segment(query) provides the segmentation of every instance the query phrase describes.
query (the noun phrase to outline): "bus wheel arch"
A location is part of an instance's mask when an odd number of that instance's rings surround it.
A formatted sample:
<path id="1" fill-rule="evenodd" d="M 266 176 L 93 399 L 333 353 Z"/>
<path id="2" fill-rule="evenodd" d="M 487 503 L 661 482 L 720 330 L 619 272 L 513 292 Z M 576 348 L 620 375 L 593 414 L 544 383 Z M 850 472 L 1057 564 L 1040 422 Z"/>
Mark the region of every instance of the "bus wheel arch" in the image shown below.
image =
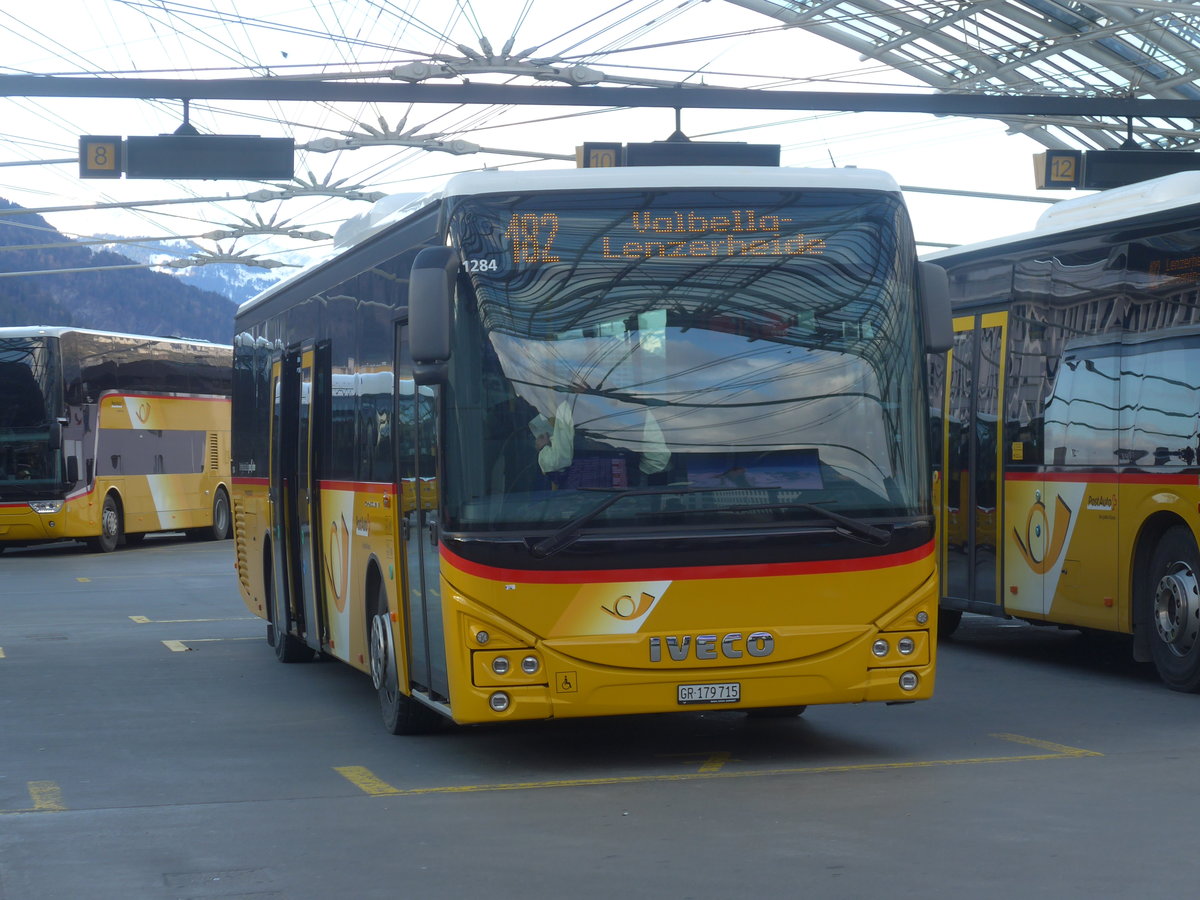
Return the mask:
<path id="1" fill-rule="evenodd" d="M 373 559 L 368 566 L 365 588 L 369 661 L 372 683 L 379 697 L 382 720 L 386 730 L 395 735 L 428 733 L 442 725 L 442 716 L 400 691 L 399 662 L 395 646 L 387 589 L 378 565 Z"/>
<path id="2" fill-rule="evenodd" d="M 100 522 L 100 533 L 96 536 L 87 539 L 88 548 L 95 552 L 107 553 L 114 551 L 121 544 L 123 536 L 123 506 L 119 494 L 115 489 L 111 489 L 105 495 L 101 505 Z"/>
<path id="3" fill-rule="evenodd" d="M 1153 523 L 1153 529 L 1144 529 L 1134 560 L 1139 583 L 1135 588 L 1135 654 L 1146 651 L 1164 683 L 1174 691 L 1200 692 L 1200 550 L 1189 527 L 1176 517 L 1166 516 Z"/>

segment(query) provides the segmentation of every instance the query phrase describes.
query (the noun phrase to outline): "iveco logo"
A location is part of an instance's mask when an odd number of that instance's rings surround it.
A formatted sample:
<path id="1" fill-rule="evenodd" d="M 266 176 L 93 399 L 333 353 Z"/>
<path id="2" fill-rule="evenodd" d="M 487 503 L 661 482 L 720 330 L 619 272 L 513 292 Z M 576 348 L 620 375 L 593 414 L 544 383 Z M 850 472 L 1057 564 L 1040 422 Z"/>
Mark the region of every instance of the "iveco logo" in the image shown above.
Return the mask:
<path id="1" fill-rule="evenodd" d="M 744 636 L 741 632 L 730 633 L 720 636 L 714 634 L 655 637 L 649 637 L 649 657 L 651 662 L 662 662 L 664 645 L 672 661 L 685 661 L 690 655 L 699 660 L 711 660 L 720 658 L 737 659 L 747 655 L 754 657 L 765 657 L 773 653 L 775 640 L 771 633 L 760 631 Z"/>

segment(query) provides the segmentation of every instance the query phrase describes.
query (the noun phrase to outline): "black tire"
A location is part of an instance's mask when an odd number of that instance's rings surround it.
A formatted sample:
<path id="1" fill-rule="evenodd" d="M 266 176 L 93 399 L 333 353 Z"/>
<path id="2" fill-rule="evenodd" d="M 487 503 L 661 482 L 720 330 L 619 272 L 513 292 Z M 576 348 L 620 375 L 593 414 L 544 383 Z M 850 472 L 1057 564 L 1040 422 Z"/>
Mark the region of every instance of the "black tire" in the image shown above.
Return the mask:
<path id="1" fill-rule="evenodd" d="M 231 535 L 231 523 L 230 502 L 227 494 L 223 488 L 218 488 L 214 497 L 211 522 L 209 526 L 188 529 L 184 532 L 188 539 L 201 541 L 214 540 L 218 541 L 228 539 Z"/>
<path id="2" fill-rule="evenodd" d="M 267 627 L 267 641 L 273 648 L 278 661 L 285 664 L 308 662 L 313 659 L 313 651 L 301 640 L 287 631 L 286 613 L 276 602 L 272 567 L 268 566 L 266 571 L 265 586 L 267 597 L 267 607 L 270 617 Z M 277 627 L 282 620 L 283 628 Z"/>
<path id="3" fill-rule="evenodd" d="M 218 488 L 213 502 L 212 521 L 209 537 L 213 540 L 219 541 L 229 539 L 231 535 L 231 514 L 229 497 L 224 488 Z"/>
<path id="4" fill-rule="evenodd" d="M 441 727 L 445 721 L 438 713 L 402 693 L 399 688 L 397 663 L 385 586 L 381 582 L 377 589 L 375 612 L 370 621 L 369 648 L 372 680 L 379 697 L 383 723 L 386 730 L 393 735 L 405 735 L 429 733 Z"/>
<path id="5" fill-rule="evenodd" d="M 787 706 L 753 709 L 745 710 L 747 717 L 759 719 L 792 718 L 802 716 L 807 709 L 807 705 L 798 705 L 794 706 Z"/>
<path id="6" fill-rule="evenodd" d="M 962 610 L 939 608 L 938 612 L 937 635 L 939 639 L 948 638 L 952 636 L 958 628 L 961 622 L 962 614 Z"/>
<path id="7" fill-rule="evenodd" d="M 122 539 L 123 525 L 119 506 L 113 495 L 109 494 L 105 498 L 102 506 L 101 517 L 101 530 L 100 534 L 87 540 L 88 548 L 94 552 L 107 553 L 113 552 L 120 544 Z"/>
<path id="8" fill-rule="evenodd" d="M 1173 690 L 1184 692 L 1200 692 L 1200 553 L 1189 529 L 1183 526 L 1175 526 L 1165 532 L 1152 553 L 1145 583 L 1148 601 L 1146 621 L 1148 628 L 1152 659 L 1162 681 Z"/>

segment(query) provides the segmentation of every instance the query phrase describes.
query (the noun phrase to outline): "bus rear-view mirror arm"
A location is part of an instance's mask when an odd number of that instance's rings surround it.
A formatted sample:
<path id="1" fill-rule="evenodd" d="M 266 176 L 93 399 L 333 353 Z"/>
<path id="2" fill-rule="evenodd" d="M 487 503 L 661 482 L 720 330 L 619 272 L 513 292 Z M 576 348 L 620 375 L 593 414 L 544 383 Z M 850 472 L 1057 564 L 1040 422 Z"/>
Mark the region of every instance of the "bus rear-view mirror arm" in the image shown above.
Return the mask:
<path id="1" fill-rule="evenodd" d="M 451 354 L 450 346 L 451 311 L 454 288 L 459 265 L 458 254 L 451 247 L 439 246 L 422 249 L 414 261 L 410 276 L 408 305 L 410 350 L 414 365 L 414 379 L 418 384 L 441 383 L 446 379 L 446 366 Z"/>
<path id="2" fill-rule="evenodd" d="M 918 284 L 923 314 L 924 334 L 927 353 L 944 353 L 953 347 L 953 327 L 949 294 L 948 275 L 944 268 L 933 263 L 918 261 Z"/>

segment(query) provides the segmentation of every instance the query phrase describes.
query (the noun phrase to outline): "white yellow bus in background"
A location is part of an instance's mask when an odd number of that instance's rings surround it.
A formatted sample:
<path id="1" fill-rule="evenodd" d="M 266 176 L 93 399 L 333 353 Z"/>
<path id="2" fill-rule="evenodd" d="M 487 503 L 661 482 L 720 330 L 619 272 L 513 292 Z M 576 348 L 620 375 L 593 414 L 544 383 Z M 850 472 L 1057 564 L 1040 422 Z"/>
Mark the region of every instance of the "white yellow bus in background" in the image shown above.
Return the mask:
<path id="1" fill-rule="evenodd" d="M 1021 618 L 1035 623 L 1131 634 L 1134 658 L 1153 662 L 1166 685 L 1181 691 L 1200 691 L 1200 309 L 1200 173 L 1183 173 L 1056 204 L 1032 232 L 930 255 L 948 271 L 956 335 L 948 366 L 932 377 L 932 401 L 944 407 L 941 448 L 942 633 L 951 633 L 964 611 Z"/>
<path id="2" fill-rule="evenodd" d="M 95 551 L 108 552 L 158 531 L 186 531 L 189 536 L 222 539 L 230 537 L 229 462 L 230 395 L 232 376 L 231 347 L 193 340 L 113 333 L 58 326 L 0 328 L 0 549 L 46 541 L 83 540 Z"/>

